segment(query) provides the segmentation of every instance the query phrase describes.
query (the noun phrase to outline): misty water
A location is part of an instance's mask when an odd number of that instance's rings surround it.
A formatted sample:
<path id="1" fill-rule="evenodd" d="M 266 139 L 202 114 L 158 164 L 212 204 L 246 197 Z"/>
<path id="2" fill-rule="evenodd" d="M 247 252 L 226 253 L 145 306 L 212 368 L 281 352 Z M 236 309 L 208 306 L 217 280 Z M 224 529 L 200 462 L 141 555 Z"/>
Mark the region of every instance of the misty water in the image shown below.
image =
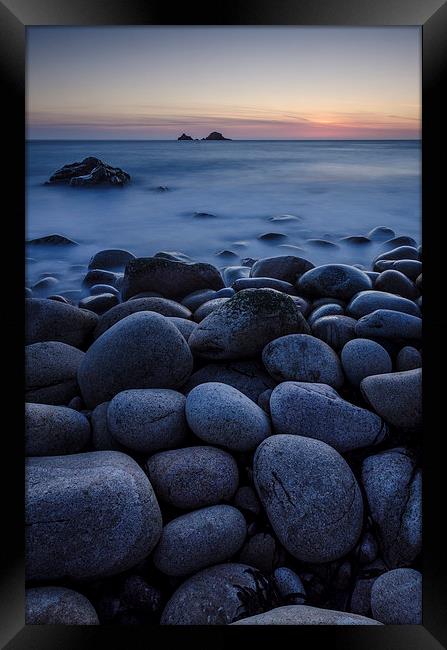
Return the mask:
<path id="1" fill-rule="evenodd" d="M 421 218 L 421 154 L 419 141 L 233 141 L 229 142 L 191 141 L 32 141 L 27 143 L 27 239 L 58 233 L 78 242 L 77 247 L 28 247 L 27 281 L 30 286 L 45 274 L 54 274 L 61 279 L 60 290 L 79 287 L 84 270 L 71 266 L 86 265 L 96 251 L 107 248 L 124 248 L 139 256 L 150 256 L 159 251 L 181 251 L 196 260 L 210 262 L 219 267 L 240 264 L 240 259 L 292 254 L 303 255 L 315 264 L 337 262 L 369 264 L 382 244 L 354 245 L 337 241 L 349 235 L 365 235 L 375 226 L 388 226 L 398 235 L 408 235 L 420 242 Z M 95 156 L 128 172 L 133 180 L 127 187 L 83 188 L 43 185 L 53 172 L 65 164 L 81 160 L 88 156 Z M 275 241 L 261 241 L 258 236 L 270 232 L 281 233 L 286 237 Z M 339 245 L 332 248 L 315 246 L 309 239 L 325 239 Z M 272 216 L 292 215 L 298 218 L 271 221 Z M 237 257 L 217 255 L 222 251 L 232 251 Z"/>

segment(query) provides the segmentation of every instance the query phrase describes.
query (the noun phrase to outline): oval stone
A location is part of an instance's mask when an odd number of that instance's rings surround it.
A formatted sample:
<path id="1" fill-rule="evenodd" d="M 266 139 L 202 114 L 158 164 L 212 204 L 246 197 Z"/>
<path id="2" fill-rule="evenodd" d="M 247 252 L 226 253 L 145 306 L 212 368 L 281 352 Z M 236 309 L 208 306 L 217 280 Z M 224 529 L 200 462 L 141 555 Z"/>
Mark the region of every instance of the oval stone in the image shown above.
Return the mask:
<path id="1" fill-rule="evenodd" d="M 422 318 L 397 311 L 385 309 L 379 309 L 364 316 L 357 321 L 355 328 L 356 335 L 359 337 L 372 338 L 381 338 L 391 340 L 402 341 L 407 339 L 414 340 L 420 339 L 422 335 Z"/>
<path id="2" fill-rule="evenodd" d="M 409 568 L 397 568 L 381 575 L 374 581 L 371 591 L 371 607 L 374 617 L 386 625 L 422 625 L 422 576 L 420 572 Z"/>
<path id="3" fill-rule="evenodd" d="M 351 625 L 380 625 L 381 623 L 373 619 L 352 613 L 319 608 L 305 605 L 286 605 L 274 609 L 267 612 L 247 617 L 236 622 L 232 625 Z"/>
<path id="4" fill-rule="evenodd" d="M 263 258 L 255 262 L 251 268 L 250 277 L 256 278 L 263 277 L 273 278 L 294 284 L 302 274 L 314 267 L 311 262 L 303 258 L 296 256 L 279 256 L 273 257 Z"/>
<path id="5" fill-rule="evenodd" d="M 63 406 L 55 406 L 43 404 L 27 403 L 25 407 L 25 456 L 47 456 L 76 453 L 81 451 L 90 440 L 90 424 L 86 417 L 77 411 Z"/>
<path id="6" fill-rule="evenodd" d="M 58 341 L 72 346 L 82 348 L 88 341 L 90 336 L 98 321 L 98 316 L 90 311 L 80 309 L 69 304 L 53 300 L 32 298 L 25 301 L 25 309 L 26 331 L 25 340 L 27 344 L 50 341 Z"/>
<path id="7" fill-rule="evenodd" d="M 67 405 L 71 399 L 79 393 L 79 388 L 77 378 L 77 372 L 85 355 L 81 350 L 61 342 L 47 341 L 26 346 L 25 353 L 25 379 L 26 401 L 35 403 L 61 405 Z"/>
<path id="8" fill-rule="evenodd" d="M 337 351 L 341 349 L 347 342 L 356 337 L 356 325 L 357 321 L 351 317 L 339 315 L 321 317 L 315 320 L 312 325 L 312 334 L 326 343 L 332 348 Z"/>
<path id="9" fill-rule="evenodd" d="M 358 319 L 379 309 L 384 309 L 396 311 L 419 317 L 421 313 L 419 308 L 413 301 L 403 297 L 381 291 L 371 291 L 361 292 L 354 297 L 347 307 L 347 314 Z"/>
<path id="10" fill-rule="evenodd" d="M 379 343 L 366 339 L 358 338 L 350 341 L 343 347 L 341 354 L 341 360 L 344 372 L 348 380 L 353 386 L 358 387 L 364 378 L 373 375 L 388 373 L 392 371 L 392 363 L 391 358 L 387 351 Z"/>
<path id="11" fill-rule="evenodd" d="M 25 591 L 25 625 L 99 625 L 99 620 L 96 612 L 90 601 L 83 595 L 71 589 L 60 587 L 45 586 L 30 588 Z"/>
<path id="12" fill-rule="evenodd" d="M 365 272 L 345 264 L 326 264 L 314 268 L 308 271 L 301 276 L 297 283 L 297 287 L 298 291 L 303 291 L 309 294 L 324 297 L 333 297 L 348 300 L 358 292 L 370 289 L 372 285 L 370 279 Z"/>

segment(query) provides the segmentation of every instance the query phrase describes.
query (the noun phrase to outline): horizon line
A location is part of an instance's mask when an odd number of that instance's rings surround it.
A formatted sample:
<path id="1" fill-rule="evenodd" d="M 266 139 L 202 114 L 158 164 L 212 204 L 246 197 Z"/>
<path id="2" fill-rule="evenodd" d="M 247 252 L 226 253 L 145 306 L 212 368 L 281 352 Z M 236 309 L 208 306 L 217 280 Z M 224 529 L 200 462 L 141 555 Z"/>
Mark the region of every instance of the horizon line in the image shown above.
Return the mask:
<path id="1" fill-rule="evenodd" d="M 282 138 L 278 139 L 266 138 L 229 138 L 221 141 L 242 142 L 261 142 L 284 142 L 333 141 L 337 142 L 356 141 L 369 141 L 373 142 L 394 141 L 408 141 L 413 142 L 422 140 L 422 136 L 417 138 Z M 68 138 L 25 138 L 25 142 L 53 142 L 58 141 L 69 142 L 89 142 L 93 141 L 100 142 L 147 142 L 151 141 L 158 142 L 174 142 L 181 141 L 177 138 L 172 139 L 160 138 Z M 204 137 L 190 140 L 184 140 L 181 142 L 222 142 L 219 140 L 208 140 Z"/>

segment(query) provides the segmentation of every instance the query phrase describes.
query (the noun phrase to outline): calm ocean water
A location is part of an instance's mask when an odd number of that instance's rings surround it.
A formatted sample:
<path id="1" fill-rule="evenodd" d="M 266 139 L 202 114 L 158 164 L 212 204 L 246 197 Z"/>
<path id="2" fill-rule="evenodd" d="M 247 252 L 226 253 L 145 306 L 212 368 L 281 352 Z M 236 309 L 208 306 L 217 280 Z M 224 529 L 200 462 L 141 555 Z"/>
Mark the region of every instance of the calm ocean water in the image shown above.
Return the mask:
<path id="1" fill-rule="evenodd" d="M 73 264 L 87 264 L 93 252 L 105 248 L 125 248 L 139 256 L 148 256 L 162 250 L 181 251 L 197 260 L 210 262 L 220 267 L 240 263 L 239 258 L 292 254 L 291 245 L 304 249 L 306 257 L 317 264 L 327 262 L 368 263 L 377 251 L 376 245 L 356 246 L 342 243 L 338 249 L 320 249 L 306 241 L 313 238 L 323 238 L 334 242 L 347 235 L 364 235 L 375 226 L 389 226 L 399 235 L 409 235 L 420 241 L 421 217 L 420 197 L 421 151 L 419 141 L 235 141 L 229 142 L 123 141 L 32 141 L 27 143 L 27 239 L 58 232 L 80 243 L 76 250 L 28 251 L 34 261 L 27 265 L 28 282 L 33 283 L 43 273 L 59 273 L 64 288 L 76 287 L 80 278 L 68 268 Z M 92 155 L 131 173 L 132 183 L 124 188 L 78 188 L 42 185 L 54 171 L 64 165 Z M 257 236 L 267 232 L 282 233 L 286 238 L 273 242 L 260 241 Z M 298 216 L 300 220 L 268 221 L 271 217 L 287 214 Z M 239 256 L 231 259 L 215 255 L 223 250 L 229 250 Z M 208 213 L 215 217 L 197 217 L 194 213 Z M 168 191 L 160 191 L 158 186 L 166 186 Z"/>

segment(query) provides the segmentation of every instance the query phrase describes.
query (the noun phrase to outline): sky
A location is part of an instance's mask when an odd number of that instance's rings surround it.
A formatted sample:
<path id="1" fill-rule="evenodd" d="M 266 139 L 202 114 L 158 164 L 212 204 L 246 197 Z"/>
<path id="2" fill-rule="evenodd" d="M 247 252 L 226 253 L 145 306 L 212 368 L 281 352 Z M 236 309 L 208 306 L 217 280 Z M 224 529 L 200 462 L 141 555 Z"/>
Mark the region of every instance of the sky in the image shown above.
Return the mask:
<path id="1" fill-rule="evenodd" d="M 414 139 L 420 137 L 421 99 L 421 54 L 420 27 L 339 28 L 328 27 L 27 27 L 27 138 L 33 139 L 175 139 L 184 132 L 200 139 L 215 130 L 232 139 Z"/>

